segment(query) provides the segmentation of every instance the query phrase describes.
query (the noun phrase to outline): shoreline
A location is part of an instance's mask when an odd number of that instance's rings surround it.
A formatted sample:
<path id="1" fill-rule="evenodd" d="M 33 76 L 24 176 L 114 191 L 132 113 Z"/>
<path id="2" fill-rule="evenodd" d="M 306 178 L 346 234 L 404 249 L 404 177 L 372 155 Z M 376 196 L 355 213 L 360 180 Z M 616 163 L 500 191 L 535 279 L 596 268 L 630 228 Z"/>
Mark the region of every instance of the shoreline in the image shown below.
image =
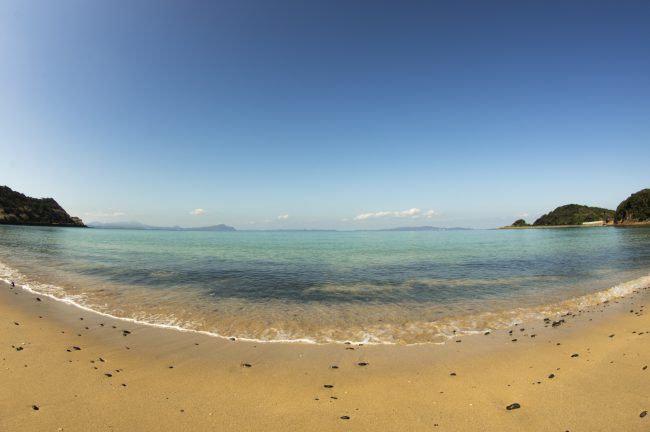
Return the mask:
<path id="1" fill-rule="evenodd" d="M 491 331 L 506 329 L 519 322 L 530 322 L 542 316 L 556 318 L 575 309 L 579 311 L 591 307 L 598 307 L 602 304 L 622 298 L 633 292 L 641 287 L 650 286 L 650 273 L 631 280 L 627 280 L 597 291 L 583 294 L 557 301 L 518 308 L 494 311 L 485 311 L 470 315 L 449 316 L 441 318 L 449 323 L 445 326 L 453 329 L 453 333 L 437 333 L 433 334 L 436 340 L 431 339 L 426 341 L 408 342 L 397 341 L 393 342 L 365 340 L 332 340 L 320 341 L 302 338 L 298 339 L 259 339 L 237 335 L 225 335 L 206 330 L 184 327 L 178 325 L 145 321 L 137 318 L 121 317 L 108 312 L 104 312 L 78 302 L 73 297 L 61 297 L 34 289 L 28 284 L 18 283 L 16 287 L 34 295 L 48 298 L 74 308 L 110 319 L 138 325 L 205 336 L 225 340 L 236 340 L 261 344 L 299 344 L 320 345 L 341 344 L 345 343 L 370 345 L 407 346 L 432 344 L 442 345 L 458 337 L 480 334 L 487 330 Z M 476 322 L 483 322 L 484 326 L 480 328 L 464 329 L 451 324 L 460 320 Z M 489 316 L 493 318 L 496 314 L 503 317 L 489 323 L 485 322 Z M 0 278 L 0 283 L 9 284 L 9 280 L 5 278 Z M 419 332 L 428 332 L 426 328 L 420 328 Z M 19 273 L 18 278 L 23 278 Z"/>
<path id="2" fill-rule="evenodd" d="M 624 297 L 549 321 L 537 320 L 485 335 L 463 336 L 441 345 L 275 344 L 228 340 L 132 323 L 85 311 L 68 304 L 0 283 L 0 334 L 2 354 L 0 405 L 4 407 L 0 423 L 1 430 L 153 430 L 204 430 L 229 428 L 235 430 L 424 430 L 611 430 L 614 425 L 625 430 L 641 430 L 649 421 L 639 415 L 650 408 L 647 401 L 649 349 L 641 338 L 650 336 L 650 320 L 642 311 L 650 302 L 648 286 Z M 506 410 L 511 403 L 520 403 L 521 409 Z"/>
<path id="3" fill-rule="evenodd" d="M 509 229 L 513 230 L 532 229 L 558 229 L 581 228 L 610 228 L 608 227 L 617 228 L 644 227 L 650 227 L 650 222 L 627 222 L 618 224 L 612 223 L 608 223 L 597 225 L 545 225 L 535 226 L 531 225 L 525 226 L 506 226 L 500 227 L 497 229 Z"/>

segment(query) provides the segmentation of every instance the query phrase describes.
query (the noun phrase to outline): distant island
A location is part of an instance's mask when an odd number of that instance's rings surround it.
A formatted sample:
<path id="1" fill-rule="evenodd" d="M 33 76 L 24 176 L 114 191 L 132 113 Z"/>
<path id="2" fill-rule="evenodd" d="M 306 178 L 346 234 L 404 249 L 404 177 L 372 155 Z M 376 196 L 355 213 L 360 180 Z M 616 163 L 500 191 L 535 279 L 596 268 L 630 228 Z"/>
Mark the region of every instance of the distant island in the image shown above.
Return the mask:
<path id="1" fill-rule="evenodd" d="M 29 197 L 6 186 L 0 186 L 0 224 L 25 225 L 35 225 L 77 227 L 86 227 L 80 218 L 71 216 L 52 198 L 35 198 Z"/>
<path id="2" fill-rule="evenodd" d="M 189 228 L 183 228 L 179 226 L 167 227 L 162 227 L 152 226 L 136 222 L 117 222 L 113 223 L 91 222 L 87 225 L 92 228 L 111 229 L 121 229 L 144 230 L 153 230 L 176 231 L 198 231 L 221 232 L 228 232 L 237 231 L 234 227 L 223 224 L 214 225 L 212 226 Z"/>
<path id="3" fill-rule="evenodd" d="M 503 228 L 530 228 L 608 226 L 616 225 L 620 226 L 650 223 L 650 189 L 644 189 L 635 193 L 619 204 L 616 211 L 608 209 L 575 204 L 563 205 L 537 219 L 532 225 L 527 223 L 524 219 L 518 219 L 511 225 Z"/>
<path id="4" fill-rule="evenodd" d="M 472 228 L 455 227 L 451 227 L 447 228 L 443 227 L 425 226 L 416 226 L 412 227 L 402 227 L 383 229 L 375 230 L 378 231 L 439 231 L 460 230 L 469 230 Z"/>

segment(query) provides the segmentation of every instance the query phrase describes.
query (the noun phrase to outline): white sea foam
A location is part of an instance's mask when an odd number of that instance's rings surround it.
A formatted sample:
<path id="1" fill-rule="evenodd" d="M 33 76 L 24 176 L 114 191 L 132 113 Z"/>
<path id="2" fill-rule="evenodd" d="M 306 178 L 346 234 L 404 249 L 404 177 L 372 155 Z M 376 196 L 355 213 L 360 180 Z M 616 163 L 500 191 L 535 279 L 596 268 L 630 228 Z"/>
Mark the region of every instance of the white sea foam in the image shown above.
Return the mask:
<path id="1" fill-rule="evenodd" d="M 639 290 L 650 286 L 650 275 L 617 284 L 607 289 L 542 306 L 525 308 L 518 308 L 495 312 L 485 312 L 448 317 L 428 321 L 416 320 L 401 323 L 371 324 L 352 324 L 349 329 L 333 328 L 321 328 L 309 335 L 309 331 L 293 331 L 275 326 L 269 326 L 253 335 L 243 330 L 231 335 L 226 335 L 210 330 L 202 329 L 203 325 L 199 322 L 183 319 L 171 314 L 150 313 L 143 311 L 127 316 L 122 316 L 107 304 L 100 307 L 92 304 L 84 293 L 74 294 L 66 292 L 62 287 L 33 280 L 19 271 L 0 262 L 0 279 L 8 283 L 13 281 L 24 290 L 56 300 L 102 316 L 137 324 L 205 335 L 224 339 L 235 338 L 239 340 L 261 343 L 299 343 L 316 344 L 323 343 L 396 344 L 442 343 L 452 338 L 464 335 L 476 334 L 491 330 L 510 327 L 517 323 L 549 317 L 556 317 L 572 311 L 577 311 L 623 297 Z"/>

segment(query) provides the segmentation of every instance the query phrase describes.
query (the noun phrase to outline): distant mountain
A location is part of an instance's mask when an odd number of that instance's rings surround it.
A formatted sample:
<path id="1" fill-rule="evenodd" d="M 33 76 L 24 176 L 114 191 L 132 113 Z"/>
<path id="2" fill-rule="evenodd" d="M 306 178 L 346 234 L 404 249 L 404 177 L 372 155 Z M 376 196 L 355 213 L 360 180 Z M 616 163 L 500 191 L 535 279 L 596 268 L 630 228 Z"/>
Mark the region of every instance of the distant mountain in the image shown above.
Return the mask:
<path id="1" fill-rule="evenodd" d="M 630 224 L 642 222 L 650 222 L 650 189 L 644 189 L 635 193 L 620 203 L 616 210 L 615 217 L 616 224 Z"/>
<path id="2" fill-rule="evenodd" d="M 53 198 L 32 198 L 13 190 L 6 186 L 0 186 L 0 224 L 33 225 L 44 225 L 78 227 L 84 227 L 83 221 L 79 218 L 70 216 Z"/>
<path id="3" fill-rule="evenodd" d="M 87 225 L 92 228 L 113 229 L 136 229 L 140 230 L 159 229 L 159 228 L 152 226 L 147 225 L 139 222 L 100 222 L 94 221 L 96 222 L 89 222 Z"/>
<path id="4" fill-rule="evenodd" d="M 236 231 L 235 227 L 228 226 L 224 224 L 219 224 L 217 225 L 209 226 L 205 227 L 193 228 L 180 228 L 180 230 L 187 231 L 229 231 L 227 232 Z"/>
<path id="5" fill-rule="evenodd" d="M 386 229 L 381 229 L 377 231 L 439 231 L 460 230 L 471 230 L 471 228 L 455 227 L 451 227 L 447 228 L 443 227 L 423 226 L 419 226 L 415 227 L 401 227 Z"/>
<path id="6" fill-rule="evenodd" d="M 138 222 L 111 222 L 107 223 L 97 222 L 92 222 L 87 225 L 92 228 L 109 229 L 121 229 L 144 230 L 154 230 L 177 231 L 214 231 L 227 232 L 235 231 L 237 230 L 233 227 L 222 224 L 212 226 L 192 228 L 183 228 L 178 226 L 170 227 L 160 227 L 148 225 Z"/>
<path id="7" fill-rule="evenodd" d="M 572 225 L 581 225 L 586 222 L 591 222 L 600 221 L 609 222 L 614 220 L 615 212 L 612 210 L 575 204 L 571 204 L 558 207 L 552 211 L 542 216 L 535 221 L 533 226 L 549 226 Z"/>

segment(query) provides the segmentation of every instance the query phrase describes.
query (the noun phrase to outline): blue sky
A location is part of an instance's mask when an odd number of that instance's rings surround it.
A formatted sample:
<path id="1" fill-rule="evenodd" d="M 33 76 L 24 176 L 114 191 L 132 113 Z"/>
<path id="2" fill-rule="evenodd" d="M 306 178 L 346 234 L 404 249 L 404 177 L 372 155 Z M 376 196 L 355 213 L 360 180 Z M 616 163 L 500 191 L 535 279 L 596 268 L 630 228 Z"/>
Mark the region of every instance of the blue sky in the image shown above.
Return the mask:
<path id="1" fill-rule="evenodd" d="M 650 3 L 643 1 L 535 2 L 227 1 L 98 1 L 3 1 L 0 10 L 0 182 L 31 196 L 53 196 L 71 213 L 88 221 L 135 220 L 150 224 L 194 226 L 226 223 L 241 228 L 372 228 L 417 225 L 496 227 L 524 215 L 529 221 L 559 205 L 575 202 L 612 208 L 634 191 L 650 186 Z"/>

